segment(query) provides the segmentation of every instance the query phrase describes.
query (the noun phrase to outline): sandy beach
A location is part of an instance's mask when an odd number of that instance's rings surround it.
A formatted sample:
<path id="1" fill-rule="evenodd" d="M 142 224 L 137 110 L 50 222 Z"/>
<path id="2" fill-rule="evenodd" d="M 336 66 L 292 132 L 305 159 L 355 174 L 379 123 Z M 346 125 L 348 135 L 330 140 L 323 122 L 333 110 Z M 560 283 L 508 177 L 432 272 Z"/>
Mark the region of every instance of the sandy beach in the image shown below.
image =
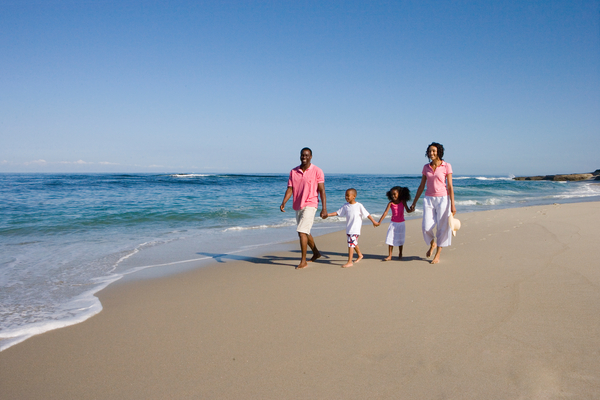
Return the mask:
<path id="1" fill-rule="evenodd" d="M 295 270 L 300 250 L 266 254 L 246 261 L 222 259 L 221 263 L 172 276 L 114 284 L 98 294 L 104 310 L 84 323 L 38 335 L 0 353 L 0 398 L 5 399 L 466 399 L 600 399 L 600 266 L 595 251 L 598 235 L 595 230 L 600 220 L 600 202 L 590 202 L 489 211 L 457 215 L 463 224 L 451 247 L 443 250 L 441 264 L 430 265 L 424 256 L 427 248 L 420 233 L 420 220 L 409 220 L 403 261 L 381 262 L 388 249 L 384 242 L 386 226 L 364 225 L 359 243 L 366 258 L 351 268 L 341 269 L 347 256 L 344 231 L 318 237 L 315 241 L 326 257 L 302 270 Z"/>

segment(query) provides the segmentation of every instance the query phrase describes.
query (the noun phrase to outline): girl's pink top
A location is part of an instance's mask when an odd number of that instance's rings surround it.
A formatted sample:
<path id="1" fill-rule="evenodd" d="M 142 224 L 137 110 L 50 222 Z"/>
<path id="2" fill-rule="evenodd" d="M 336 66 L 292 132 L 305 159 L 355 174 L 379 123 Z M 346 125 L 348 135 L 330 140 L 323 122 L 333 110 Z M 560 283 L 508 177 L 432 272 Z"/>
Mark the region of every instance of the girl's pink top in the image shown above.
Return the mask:
<path id="1" fill-rule="evenodd" d="M 394 222 L 403 222 L 405 221 L 404 214 L 404 204 L 402 203 L 397 204 L 393 203 L 391 205 L 391 210 L 392 214 L 391 221 Z"/>
<path id="2" fill-rule="evenodd" d="M 447 196 L 448 194 L 446 184 L 446 177 L 448 174 L 452 174 L 452 169 L 450 164 L 442 160 L 442 163 L 437 167 L 435 172 L 429 163 L 424 166 L 422 173 L 426 178 L 426 196 L 434 197 Z"/>

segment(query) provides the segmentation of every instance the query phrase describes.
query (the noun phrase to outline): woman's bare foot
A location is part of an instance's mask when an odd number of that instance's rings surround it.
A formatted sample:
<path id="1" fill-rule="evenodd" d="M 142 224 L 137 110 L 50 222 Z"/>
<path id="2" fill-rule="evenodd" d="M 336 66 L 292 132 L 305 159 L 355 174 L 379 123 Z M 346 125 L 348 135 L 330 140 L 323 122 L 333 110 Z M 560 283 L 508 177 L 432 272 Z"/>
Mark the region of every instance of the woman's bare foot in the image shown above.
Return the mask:
<path id="1" fill-rule="evenodd" d="M 426 257 L 429 258 L 432 256 L 433 252 L 433 251 L 436 247 L 436 245 L 434 241 L 432 240 L 430 247 L 426 254 Z"/>
<path id="2" fill-rule="evenodd" d="M 363 254 L 359 255 L 355 262 L 357 263 L 361 260 L 363 259 L 363 255 L 361 255 Z"/>
<path id="3" fill-rule="evenodd" d="M 350 261 L 348 262 L 341 267 L 343 268 L 347 268 L 353 266 L 353 265 L 352 261 Z"/>
<path id="4" fill-rule="evenodd" d="M 434 264 L 435 264 L 439 263 L 440 259 L 441 249 L 441 247 L 437 247 L 436 253 L 434 259 L 429 263 Z"/>

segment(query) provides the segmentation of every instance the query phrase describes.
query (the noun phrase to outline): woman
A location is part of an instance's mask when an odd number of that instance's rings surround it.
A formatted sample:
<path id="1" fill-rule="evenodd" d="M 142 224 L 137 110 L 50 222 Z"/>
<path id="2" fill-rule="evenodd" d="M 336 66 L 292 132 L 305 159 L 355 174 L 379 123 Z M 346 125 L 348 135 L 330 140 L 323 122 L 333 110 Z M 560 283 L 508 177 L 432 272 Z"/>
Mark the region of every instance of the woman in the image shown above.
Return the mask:
<path id="1" fill-rule="evenodd" d="M 448 220 L 451 211 L 453 216 L 456 212 L 454 198 L 454 194 L 452 182 L 452 170 L 451 165 L 443 160 L 444 152 L 444 148 L 441 144 L 433 142 L 427 148 L 426 155 L 431 161 L 423 167 L 421 182 L 411 207 L 412 211 L 427 184 L 427 189 L 425 195 L 422 227 L 424 239 L 431 246 L 426 254 L 428 258 L 433 254 L 433 250 L 436 249 L 435 255 L 431 263 L 435 264 L 439 262 L 442 247 L 450 246 L 451 242 L 451 231 Z M 437 224 L 437 232 L 435 236 L 433 231 Z"/>

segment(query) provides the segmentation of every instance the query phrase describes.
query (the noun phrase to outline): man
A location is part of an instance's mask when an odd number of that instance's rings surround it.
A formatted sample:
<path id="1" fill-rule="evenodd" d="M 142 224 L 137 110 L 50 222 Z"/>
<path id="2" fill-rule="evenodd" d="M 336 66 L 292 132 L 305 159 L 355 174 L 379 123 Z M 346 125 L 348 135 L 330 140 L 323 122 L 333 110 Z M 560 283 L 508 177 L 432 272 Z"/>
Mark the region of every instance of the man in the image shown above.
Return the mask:
<path id="1" fill-rule="evenodd" d="M 310 232 L 313 224 L 318 205 L 318 195 L 320 195 L 322 205 L 322 209 L 320 215 L 322 219 L 327 219 L 326 198 L 323 171 L 316 166 L 311 164 L 312 154 L 312 150 L 308 148 L 302 148 L 300 155 L 301 164 L 297 167 L 291 170 L 288 181 L 288 186 L 281 205 L 280 210 L 285 213 L 285 203 L 293 196 L 293 208 L 296 212 L 297 230 L 299 237 L 302 256 L 300 263 L 296 268 L 301 269 L 307 267 L 307 247 L 311 248 L 313 255 L 310 261 L 314 261 L 321 257 L 321 254 L 317 248 Z"/>

